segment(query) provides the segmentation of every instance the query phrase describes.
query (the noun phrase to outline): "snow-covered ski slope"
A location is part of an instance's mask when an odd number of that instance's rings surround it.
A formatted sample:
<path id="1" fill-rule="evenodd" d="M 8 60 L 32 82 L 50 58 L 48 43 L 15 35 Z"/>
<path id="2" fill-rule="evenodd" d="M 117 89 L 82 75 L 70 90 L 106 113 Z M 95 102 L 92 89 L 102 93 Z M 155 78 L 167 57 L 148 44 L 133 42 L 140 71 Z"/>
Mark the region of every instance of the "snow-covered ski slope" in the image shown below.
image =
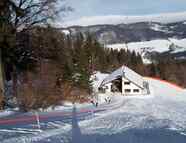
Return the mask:
<path id="1" fill-rule="evenodd" d="M 68 124 L 64 125 L 57 129 L 55 129 L 45 132 L 39 133 L 34 136 L 28 137 L 23 137 L 22 140 L 18 139 L 14 139 L 17 143 L 23 141 L 27 142 L 42 143 L 185 143 L 186 141 L 186 90 L 179 88 L 175 87 L 175 86 L 159 80 L 148 78 L 145 79 L 149 81 L 151 90 L 151 96 L 144 96 L 140 98 L 134 97 L 130 97 L 114 96 L 115 100 L 117 100 L 120 102 L 114 102 L 116 104 L 120 104 L 119 108 L 114 108 L 111 110 L 100 112 L 93 115 L 93 116 L 86 120 L 81 121 L 77 120 L 76 116 L 77 115 L 73 114 L 72 119 Z M 13 140 L 10 139 L 3 142 L 8 143 Z M 107 105 L 109 108 L 109 104 Z"/>
<path id="2" fill-rule="evenodd" d="M 176 143 L 185 143 L 186 139 L 185 133 L 186 129 L 186 114 L 185 116 L 186 108 L 186 94 L 181 94 L 182 90 L 178 89 L 173 86 L 154 79 L 148 79 L 150 82 L 153 89 L 154 97 L 150 98 L 124 98 L 125 105 L 119 109 L 108 112 L 103 114 L 96 118 L 89 121 L 84 121 L 79 123 L 79 127 L 81 132 L 78 138 L 81 143 L 89 142 L 90 143 L 100 143 L 104 142 L 109 143 L 121 143 L 125 142 L 130 143 Z"/>

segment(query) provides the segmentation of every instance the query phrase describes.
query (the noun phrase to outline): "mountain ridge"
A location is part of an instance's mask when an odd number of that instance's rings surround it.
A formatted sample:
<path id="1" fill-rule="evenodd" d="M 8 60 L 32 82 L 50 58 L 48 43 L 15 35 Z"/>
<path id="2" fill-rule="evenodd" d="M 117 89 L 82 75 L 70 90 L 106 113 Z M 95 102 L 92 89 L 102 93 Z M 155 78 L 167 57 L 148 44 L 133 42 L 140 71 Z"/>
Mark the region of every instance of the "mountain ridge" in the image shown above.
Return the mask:
<path id="1" fill-rule="evenodd" d="M 123 24 L 113 25 L 109 24 L 103 25 L 81 26 L 74 26 L 66 28 L 62 28 L 60 29 L 62 32 L 67 31 L 69 32 L 64 32 L 73 35 L 75 35 L 79 33 L 81 33 L 85 36 L 89 33 L 93 35 L 101 44 L 106 45 L 107 48 L 119 49 L 124 48 L 122 49 L 126 49 L 125 44 L 133 45 L 131 46 L 133 47 L 129 46 L 129 50 L 133 50 L 139 52 L 142 56 L 144 63 L 151 63 L 151 61 L 153 61 L 152 57 L 154 57 L 155 53 L 163 54 L 164 55 L 169 55 L 166 53 L 169 53 L 174 56 L 175 59 L 186 59 L 186 44 L 183 44 L 183 41 L 186 41 L 186 21 L 181 21 L 183 22 L 178 22 L 166 24 L 155 22 L 141 22 L 129 24 Z M 173 38 L 173 41 L 169 40 Z"/>
<path id="2" fill-rule="evenodd" d="M 134 42 L 146 41 L 158 39 L 163 39 L 174 38 L 181 39 L 186 38 L 186 26 L 185 21 L 181 21 L 183 22 L 178 22 L 174 23 L 164 24 L 156 22 L 141 22 L 129 24 L 124 24 L 112 25 L 108 24 L 104 25 L 81 26 L 74 26 L 66 28 L 62 28 L 59 30 L 65 31 L 63 30 L 68 30 L 71 35 L 76 35 L 77 33 L 81 33 L 86 36 L 87 33 L 91 33 L 100 43 L 105 44 L 125 43 Z"/>
<path id="3" fill-rule="evenodd" d="M 186 11 L 182 11 L 184 12 L 166 13 L 155 14 L 143 15 L 136 15 L 138 16 L 132 15 L 112 15 L 98 16 L 82 17 L 78 19 L 68 21 L 61 23 L 60 22 L 56 23 L 56 26 L 61 27 L 68 27 L 76 25 L 77 26 L 84 26 L 97 25 L 112 24 L 110 25 L 124 24 L 128 24 L 140 22 L 156 22 L 165 23 L 163 24 L 178 22 L 185 21 L 186 19 Z"/>

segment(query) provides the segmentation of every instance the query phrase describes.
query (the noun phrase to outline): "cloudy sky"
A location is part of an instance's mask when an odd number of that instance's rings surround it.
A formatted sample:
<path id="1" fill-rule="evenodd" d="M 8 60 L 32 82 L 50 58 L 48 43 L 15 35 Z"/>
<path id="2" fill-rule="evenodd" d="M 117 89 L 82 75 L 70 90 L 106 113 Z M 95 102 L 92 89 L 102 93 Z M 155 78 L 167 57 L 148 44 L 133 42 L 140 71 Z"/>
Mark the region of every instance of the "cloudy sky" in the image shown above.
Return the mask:
<path id="1" fill-rule="evenodd" d="M 82 17 L 93 16 L 115 15 L 138 15 L 153 14 L 164 13 L 175 12 L 179 12 L 186 11 L 186 0 L 66 0 L 66 3 L 70 6 L 74 8 L 74 12 L 70 13 L 67 17 L 66 19 L 68 20 L 77 19 Z"/>

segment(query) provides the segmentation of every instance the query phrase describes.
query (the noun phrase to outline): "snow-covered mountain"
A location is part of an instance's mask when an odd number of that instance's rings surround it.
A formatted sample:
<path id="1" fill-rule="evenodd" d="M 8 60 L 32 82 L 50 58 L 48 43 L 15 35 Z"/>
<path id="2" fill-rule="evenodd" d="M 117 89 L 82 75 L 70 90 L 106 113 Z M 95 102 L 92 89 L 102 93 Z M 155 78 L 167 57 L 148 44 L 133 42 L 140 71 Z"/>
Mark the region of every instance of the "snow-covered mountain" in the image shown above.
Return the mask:
<path id="1" fill-rule="evenodd" d="M 169 53 L 173 55 L 177 59 L 186 59 L 186 12 L 181 13 L 173 13 L 156 15 L 138 16 L 116 16 L 92 17 L 81 19 L 78 21 L 74 21 L 71 23 L 67 23 L 65 24 L 71 27 L 63 28 L 59 28 L 66 34 L 76 35 L 78 33 L 82 33 L 85 37 L 87 33 L 91 33 L 99 42 L 105 45 L 110 48 L 119 49 L 123 48 L 125 49 L 134 50 L 140 53 L 143 57 L 146 63 L 148 63 L 151 56 L 157 53 Z M 71 26 L 73 25 L 79 25 L 77 26 Z"/>
<path id="2" fill-rule="evenodd" d="M 57 23 L 56 25 L 61 27 L 67 27 L 76 25 L 81 26 L 99 25 L 104 25 L 108 24 L 112 25 L 123 24 L 128 24 L 148 21 L 149 22 L 155 22 L 167 24 L 168 23 L 173 23 L 182 21 L 186 20 L 186 11 L 184 12 L 171 13 L 167 13 L 148 15 L 128 16 L 122 15 L 113 15 L 101 16 L 83 17 L 79 19 L 69 21 L 62 23 Z"/>
<path id="3" fill-rule="evenodd" d="M 129 24 L 109 25 L 105 25 L 83 26 L 74 26 L 66 28 L 61 28 L 61 30 L 70 33 L 74 35 L 81 32 L 85 35 L 87 34 L 85 33 L 90 33 L 98 39 L 98 41 L 104 44 L 110 44 L 127 42 L 136 42 L 153 40 L 158 39 L 163 39 L 174 38 L 181 39 L 186 38 L 186 21 L 181 21 L 183 22 L 180 22 L 165 24 L 154 22 L 141 22 Z"/>
<path id="4" fill-rule="evenodd" d="M 182 20 L 182 22 L 171 23 L 165 24 L 154 22 L 144 22 L 128 24 L 110 25 L 102 25 L 86 26 L 84 27 L 80 26 L 76 26 L 65 28 L 60 29 L 64 32 L 69 34 L 74 35 L 81 32 L 82 34 L 86 36 L 86 33 L 90 33 L 101 43 L 107 45 L 108 48 L 119 49 L 123 48 L 128 50 L 133 51 L 133 50 L 141 54 L 143 58 L 145 63 L 148 63 L 152 61 L 152 56 L 157 53 L 167 53 L 167 52 L 173 55 L 177 59 L 185 59 L 186 57 L 186 22 Z"/>

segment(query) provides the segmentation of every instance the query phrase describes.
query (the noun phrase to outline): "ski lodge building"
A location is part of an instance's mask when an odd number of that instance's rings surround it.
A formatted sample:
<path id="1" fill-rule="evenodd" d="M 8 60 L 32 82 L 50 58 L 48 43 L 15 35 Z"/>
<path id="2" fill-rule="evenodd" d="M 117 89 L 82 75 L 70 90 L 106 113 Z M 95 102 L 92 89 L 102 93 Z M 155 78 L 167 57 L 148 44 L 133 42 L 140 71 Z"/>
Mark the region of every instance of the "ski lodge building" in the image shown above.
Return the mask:
<path id="1" fill-rule="evenodd" d="M 150 94 L 149 86 L 148 82 L 144 80 L 142 76 L 125 66 L 122 66 L 122 67 L 113 72 L 104 79 L 101 84 L 99 88 L 99 90 L 105 93 L 109 93 L 107 92 L 114 93 L 120 93 L 125 96 L 132 95 L 146 95 Z"/>

